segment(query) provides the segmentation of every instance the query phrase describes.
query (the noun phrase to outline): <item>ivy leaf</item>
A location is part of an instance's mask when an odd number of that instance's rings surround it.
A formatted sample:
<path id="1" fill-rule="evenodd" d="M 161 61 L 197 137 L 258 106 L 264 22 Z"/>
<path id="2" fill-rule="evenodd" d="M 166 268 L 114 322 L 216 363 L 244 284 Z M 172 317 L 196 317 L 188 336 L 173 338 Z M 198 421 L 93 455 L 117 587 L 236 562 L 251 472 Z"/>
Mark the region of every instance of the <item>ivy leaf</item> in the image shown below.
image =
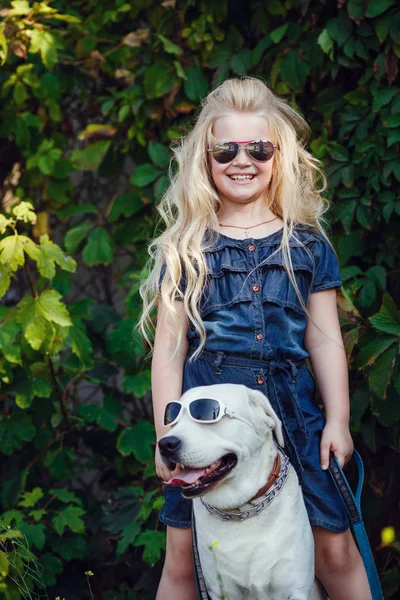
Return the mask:
<path id="1" fill-rule="evenodd" d="M 161 175 L 161 171 L 152 164 L 151 163 L 147 163 L 136 167 L 134 174 L 130 178 L 131 183 L 139 187 L 144 187 L 148 185 L 157 179 Z"/>
<path id="2" fill-rule="evenodd" d="M 60 448 L 55 450 L 48 450 L 43 460 L 44 466 L 49 469 L 50 475 L 57 481 L 69 478 L 72 479 L 74 476 L 74 453 L 72 449 L 68 448 Z"/>
<path id="3" fill-rule="evenodd" d="M 387 387 L 390 381 L 396 358 L 398 349 L 397 347 L 391 347 L 386 351 L 376 360 L 369 373 L 369 380 L 370 388 L 376 393 L 379 398 L 385 399 Z"/>
<path id="4" fill-rule="evenodd" d="M 366 307 L 371 306 L 375 300 L 377 295 L 377 291 L 375 283 L 371 279 L 366 279 L 361 288 L 358 298 L 358 300 L 361 306 Z"/>
<path id="5" fill-rule="evenodd" d="M 143 82 L 144 84 L 144 89 L 146 96 L 150 99 L 154 99 L 159 98 L 170 92 L 175 80 L 175 75 L 171 68 L 164 64 L 156 63 L 145 69 Z"/>
<path id="6" fill-rule="evenodd" d="M 65 533 L 62 538 L 52 539 L 52 549 L 56 552 L 66 561 L 83 559 L 87 554 L 87 543 L 84 537 L 80 535 L 72 535 Z"/>
<path id="7" fill-rule="evenodd" d="M 122 431 L 118 437 L 117 444 L 118 451 L 124 456 L 128 456 L 132 454 L 141 462 L 146 463 L 152 459 L 154 451 L 155 431 L 154 426 L 147 421 L 141 420 L 136 424 L 129 428 Z"/>
<path id="8" fill-rule="evenodd" d="M 386 293 L 383 298 L 383 302 L 379 312 L 368 319 L 371 324 L 379 331 L 400 336 L 400 316 L 392 298 Z"/>
<path id="9" fill-rule="evenodd" d="M 10 320 L 0 327 L 0 349 L 7 361 L 13 364 L 22 364 L 20 342 L 17 335 L 20 333 L 20 327 L 15 323 Z"/>
<path id="10" fill-rule="evenodd" d="M 29 512 L 29 516 L 33 518 L 35 522 L 39 522 L 43 520 L 44 517 L 48 514 L 46 510 L 42 509 L 36 509 L 38 510 L 33 510 Z"/>
<path id="11" fill-rule="evenodd" d="M 30 296 L 26 296 L 17 304 L 17 313 L 16 317 L 17 321 L 22 327 L 25 338 L 34 350 L 38 350 L 42 344 L 45 337 L 51 334 L 51 327 L 47 320 L 42 316 L 36 299 Z"/>
<path id="12" fill-rule="evenodd" d="M 88 223 L 84 223 L 69 230 L 66 234 L 64 240 L 64 246 L 68 253 L 74 254 L 78 249 L 82 242 L 86 239 L 87 235 L 91 228 L 91 225 Z"/>
<path id="13" fill-rule="evenodd" d="M 41 574 L 41 583 L 45 586 L 52 586 L 56 585 L 56 576 L 63 572 L 63 565 L 59 558 L 49 553 L 45 553 L 40 555 L 40 564 L 44 571 Z"/>
<path id="14" fill-rule="evenodd" d="M 34 546 L 40 550 L 44 548 L 46 541 L 45 531 L 45 527 L 44 523 L 30 524 L 22 522 L 19 527 L 21 532 L 26 538 L 27 541 L 30 546 Z"/>
<path id="15" fill-rule="evenodd" d="M 282 61 L 281 72 L 282 80 L 289 84 L 295 92 L 301 92 L 303 89 L 306 81 L 312 67 L 307 63 L 303 62 L 296 51 L 291 48 Z"/>
<path id="16" fill-rule="evenodd" d="M 122 538 L 118 542 L 116 552 L 116 556 L 120 557 L 131 544 L 133 544 L 137 537 L 140 532 L 140 526 L 137 522 L 133 521 L 132 522 L 124 526 L 122 533 Z"/>
<path id="17" fill-rule="evenodd" d="M 381 292 L 386 292 L 386 270 L 380 265 L 374 265 L 367 270 L 365 274 L 377 285 Z"/>
<path id="18" fill-rule="evenodd" d="M 93 365 L 93 346 L 91 341 L 87 335 L 86 329 L 80 320 L 74 318 L 73 325 L 69 330 L 69 339 L 71 346 L 72 352 L 78 357 L 82 364 L 83 368 L 90 369 Z"/>
<path id="19" fill-rule="evenodd" d="M 82 506 L 82 501 L 78 498 L 74 492 L 65 488 L 53 488 L 49 490 L 49 494 L 56 497 L 61 502 L 66 504 L 69 503 L 73 503 Z"/>
<path id="20" fill-rule="evenodd" d="M 165 537 L 164 533 L 159 531 L 155 531 L 147 529 L 140 534 L 136 539 L 134 543 L 135 546 L 140 546 L 144 545 L 143 560 L 148 564 L 152 565 L 159 561 L 161 556 L 161 552 L 165 549 Z"/>
<path id="21" fill-rule="evenodd" d="M 74 533 L 81 534 L 85 534 L 85 526 L 82 517 L 87 512 L 80 507 L 69 505 L 59 514 L 55 515 L 52 519 L 53 524 L 55 529 L 59 536 L 62 536 L 66 527 L 70 528 Z"/>
<path id="22" fill-rule="evenodd" d="M 126 374 L 123 383 L 123 388 L 125 392 L 129 393 L 133 393 L 135 397 L 140 398 L 144 396 L 151 388 L 151 377 L 150 372 L 151 371 L 147 370 L 140 373 L 132 374 Z"/>
<path id="23" fill-rule="evenodd" d="M 336 41 L 341 48 L 346 42 L 352 34 L 353 30 L 353 23 L 348 17 L 345 12 L 341 12 L 338 17 L 333 19 L 329 19 L 327 23 L 327 30 L 331 38 Z"/>
<path id="24" fill-rule="evenodd" d="M 54 278 L 56 272 L 55 265 L 56 264 L 62 269 L 69 272 L 74 272 L 76 269 L 76 263 L 74 259 L 65 255 L 61 248 L 52 242 L 47 235 L 42 235 L 40 239 L 40 254 L 37 262 L 37 266 L 40 274 L 44 277 L 50 280 Z"/>
<path id="25" fill-rule="evenodd" d="M 25 508 L 29 508 L 34 507 L 39 500 L 44 497 L 43 489 L 36 487 L 30 492 L 25 492 L 22 496 L 22 500 L 17 505 Z"/>
<path id="26" fill-rule="evenodd" d="M 114 202 L 111 209 L 109 217 L 109 222 L 114 222 L 118 220 L 121 216 L 128 218 L 140 211 L 144 207 L 144 203 L 140 195 L 135 192 L 129 192 L 118 197 Z M 156 157 L 159 159 L 160 157 Z M 164 146 L 161 147 L 165 148 Z"/>
<path id="27" fill-rule="evenodd" d="M 151 159 L 157 166 L 164 168 L 168 166 L 170 159 L 170 155 L 168 150 L 163 144 L 156 142 L 150 142 L 148 146 L 148 152 Z"/>
<path id="28" fill-rule="evenodd" d="M 102 264 L 111 264 L 113 257 L 113 248 L 110 236 L 103 227 L 96 228 L 89 234 L 88 241 L 82 252 L 82 258 L 87 266 L 92 266 Z"/>
<path id="29" fill-rule="evenodd" d="M 390 8 L 394 3 L 395 5 L 395 0 L 371 0 L 367 8 L 366 17 L 373 18 L 381 14 Z"/>
<path id="30" fill-rule="evenodd" d="M 0 453 L 7 455 L 11 455 L 15 452 L 23 448 L 26 442 L 30 442 L 35 437 L 36 429 L 31 420 L 30 416 L 21 410 L 18 410 L 13 412 L 12 416 L 0 415 Z"/>
<path id="31" fill-rule="evenodd" d="M 189 68 L 186 72 L 186 80 L 184 83 L 184 91 L 186 95 L 190 100 L 195 101 L 199 101 L 203 99 L 207 94 L 209 88 L 207 79 L 202 69 L 198 66 L 194 66 Z"/>
<path id="32" fill-rule="evenodd" d="M 102 162 L 111 144 L 110 140 L 103 140 L 88 145 L 86 148 L 78 150 L 73 150 L 70 155 L 70 157 L 76 169 L 84 171 L 97 170 Z"/>
<path id="33" fill-rule="evenodd" d="M 69 327 L 73 325 L 66 307 L 61 301 L 62 296 L 54 290 L 45 290 L 36 301 L 37 303 L 39 313 L 47 320 L 65 327 Z"/>
<path id="34" fill-rule="evenodd" d="M 7 237 L 0 241 L 0 262 L 8 267 L 12 271 L 16 271 L 19 267 L 23 266 L 25 261 L 24 252 L 24 248 L 23 243 L 21 240 L 21 236 L 17 235 L 11 235 Z"/>
<path id="35" fill-rule="evenodd" d="M 362 345 L 361 349 L 356 361 L 356 366 L 361 369 L 362 369 L 369 365 L 372 365 L 378 357 L 394 343 L 399 341 L 397 337 L 393 337 L 381 336 L 374 339 L 366 345 Z"/>
<path id="36" fill-rule="evenodd" d="M 29 50 L 32 53 L 40 53 L 43 62 L 47 68 L 52 69 L 55 65 L 57 61 L 57 43 L 54 35 L 47 31 L 39 29 L 32 29 L 31 44 Z"/>

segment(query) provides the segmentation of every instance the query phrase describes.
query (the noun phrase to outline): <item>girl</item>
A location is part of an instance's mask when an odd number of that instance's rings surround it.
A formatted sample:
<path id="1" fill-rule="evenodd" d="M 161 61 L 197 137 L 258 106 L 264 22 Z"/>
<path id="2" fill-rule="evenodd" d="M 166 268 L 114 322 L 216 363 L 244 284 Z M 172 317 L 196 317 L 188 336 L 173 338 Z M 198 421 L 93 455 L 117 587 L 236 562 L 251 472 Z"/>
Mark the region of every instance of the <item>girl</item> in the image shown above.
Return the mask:
<path id="1" fill-rule="evenodd" d="M 298 473 L 315 539 L 316 573 L 332 600 L 367 600 L 371 598 L 364 566 L 350 532 L 345 506 L 327 471 L 331 450 L 343 466 L 350 458 L 354 449 L 349 430 L 349 403 L 346 359 L 338 319 L 335 288 L 341 286 L 338 262 L 321 224 L 328 202 L 322 198 L 315 179 L 325 182 L 316 160 L 304 149 L 309 127 L 298 114 L 257 79 L 229 79 L 207 96 L 192 132 L 184 138 L 174 152 L 179 168 L 158 208 L 167 228 L 149 247 L 155 266 L 143 287 L 144 309 L 141 325 L 145 334 L 152 310 L 158 307 L 152 367 L 152 389 L 157 440 L 168 431 L 163 424 L 164 405 L 191 387 L 219 383 L 240 383 L 264 392 L 283 423 L 286 450 Z M 197 598 L 191 551 L 191 502 L 182 498 L 179 488 L 166 488 L 166 504 L 159 518 L 167 525 L 167 554 L 156 600 L 189 600 Z M 325 409 L 325 418 L 315 400 L 315 382 L 304 362 L 309 357 Z M 173 476 L 155 452 L 157 473 L 165 481 Z"/>

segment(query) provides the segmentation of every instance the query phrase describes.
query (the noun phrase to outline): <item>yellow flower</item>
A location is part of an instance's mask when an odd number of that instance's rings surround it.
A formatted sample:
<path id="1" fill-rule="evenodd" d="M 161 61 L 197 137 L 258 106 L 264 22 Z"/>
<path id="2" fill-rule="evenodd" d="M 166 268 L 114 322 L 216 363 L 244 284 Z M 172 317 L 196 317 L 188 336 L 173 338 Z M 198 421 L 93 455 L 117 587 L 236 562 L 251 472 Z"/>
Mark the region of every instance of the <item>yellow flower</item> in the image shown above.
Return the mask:
<path id="1" fill-rule="evenodd" d="M 215 540 L 212 545 L 213 547 L 217 547 L 219 545 L 219 541 Z"/>
<path id="2" fill-rule="evenodd" d="M 394 527 L 389 526 L 391 527 L 385 527 L 381 532 L 381 539 L 382 545 L 386 546 L 391 544 L 395 541 L 396 537 Z"/>

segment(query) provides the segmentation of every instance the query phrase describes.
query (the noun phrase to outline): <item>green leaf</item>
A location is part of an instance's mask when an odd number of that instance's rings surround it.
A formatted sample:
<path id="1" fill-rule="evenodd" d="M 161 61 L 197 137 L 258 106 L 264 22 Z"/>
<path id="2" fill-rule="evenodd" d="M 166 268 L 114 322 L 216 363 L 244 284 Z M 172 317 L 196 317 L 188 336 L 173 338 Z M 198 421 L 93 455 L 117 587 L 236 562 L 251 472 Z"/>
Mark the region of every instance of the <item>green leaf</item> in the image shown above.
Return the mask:
<path id="1" fill-rule="evenodd" d="M 63 572 L 63 565 L 61 561 L 55 556 L 49 553 L 44 553 L 40 555 L 40 564 L 44 571 L 41 574 L 41 584 L 45 586 L 52 586 L 56 585 L 56 576 Z"/>
<path id="2" fill-rule="evenodd" d="M 207 95 L 209 87 L 208 85 L 208 81 L 201 68 L 197 66 L 194 66 L 189 68 L 186 72 L 186 80 L 184 83 L 184 91 L 186 95 L 190 100 L 195 101 L 200 101 Z"/>
<path id="3" fill-rule="evenodd" d="M 128 547 L 133 544 L 137 537 L 140 532 L 140 526 L 137 522 L 133 521 L 132 522 L 124 526 L 122 533 L 122 538 L 118 542 L 116 552 L 116 556 L 119 557 L 123 554 Z"/>
<path id="4" fill-rule="evenodd" d="M 74 533 L 81 534 L 85 534 L 85 526 L 82 517 L 87 512 L 80 507 L 69 505 L 59 514 L 55 515 L 52 519 L 53 524 L 56 531 L 58 535 L 62 536 L 66 527 L 70 528 Z"/>
<path id="5" fill-rule="evenodd" d="M 55 65 L 57 61 L 57 45 L 55 37 L 48 31 L 35 28 L 32 31 L 31 38 L 31 42 L 29 50 L 32 53 L 36 53 L 40 52 L 41 57 L 43 62 L 48 69 L 52 69 Z"/>
<path id="6" fill-rule="evenodd" d="M 375 300 L 377 295 L 377 291 L 375 283 L 371 279 L 366 279 L 363 284 L 360 291 L 358 298 L 359 303 L 364 307 L 371 306 Z"/>
<path id="7" fill-rule="evenodd" d="M 152 565 L 156 563 L 160 560 L 162 550 L 165 550 L 165 536 L 163 532 L 150 530 L 144 530 L 136 539 L 134 543 L 135 546 L 145 546 L 142 558 L 148 564 Z"/>
<path id="8" fill-rule="evenodd" d="M 366 13 L 366 17 L 373 18 L 381 14 L 390 8 L 394 3 L 395 5 L 395 0 L 371 0 L 367 8 Z"/>
<path id="9" fill-rule="evenodd" d="M 109 217 L 109 222 L 114 222 L 118 220 L 121 216 L 128 218 L 137 213 L 145 207 L 144 203 L 140 195 L 135 192 L 129 192 L 117 197 L 112 206 Z"/>
<path id="10" fill-rule="evenodd" d="M 48 514 L 46 510 L 42 509 L 37 509 L 39 510 L 33 510 L 29 512 L 29 516 L 33 518 L 35 522 L 39 522 L 45 519 L 43 518 Z"/>
<path id="11" fill-rule="evenodd" d="M 13 412 L 12 416 L 0 415 L 0 453 L 7 455 L 11 455 L 24 447 L 26 442 L 31 442 L 34 436 L 35 436 L 36 430 L 31 420 L 30 416 L 21 410 L 18 410 Z"/>
<path id="12" fill-rule="evenodd" d="M 144 70 L 144 88 L 146 96 L 150 99 L 158 98 L 170 92 L 175 80 L 175 75 L 171 68 L 163 64 L 154 64 Z"/>
<path id="13" fill-rule="evenodd" d="M 373 364 L 378 357 L 394 343 L 398 343 L 398 338 L 394 337 L 380 336 L 365 345 L 361 346 L 360 352 L 357 358 L 356 362 L 356 366 L 361 369 Z"/>
<path id="14" fill-rule="evenodd" d="M 252 53 L 250 49 L 246 48 L 233 56 L 232 57 L 229 64 L 233 72 L 240 77 L 247 74 L 252 65 Z"/>
<path id="15" fill-rule="evenodd" d="M 87 266 L 92 266 L 102 264 L 111 264 L 113 257 L 113 248 L 111 239 L 106 230 L 102 227 L 98 227 L 91 231 L 88 238 L 88 241 L 82 252 L 82 256 L 83 260 Z"/>
<path id="16" fill-rule="evenodd" d="M 400 88 L 396 87 L 388 87 L 384 88 L 380 88 L 375 92 L 373 92 L 373 111 L 379 111 L 385 106 L 391 102 L 393 98 L 397 96 L 400 92 Z"/>
<path id="17" fill-rule="evenodd" d="M 162 43 L 164 49 L 167 53 L 179 56 L 183 53 L 183 50 L 179 46 L 168 39 L 164 36 L 160 34 L 157 35 L 158 38 Z"/>
<path id="18" fill-rule="evenodd" d="M 72 535 L 65 532 L 62 538 L 52 539 L 52 549 L 60 555 L 65 561 L 80 560 L 87 556 L 87 543 L 84 537 L 76 534 Z"/>
<path id="19" fill-rule="evenodd" d="M 30 524 L 22 522 L 19 527 L 22 534 L 25 536 L 29 546 L 34 546 L 40 550 L 44 548 L 46 542 L 45 527 L 44 523 Z"/>
<path id="20" fill-rule="evenodd" d="M 386 271 L 381 265 L 374 265 L 367 270 L 365 274 L 376 284 L 380 291 L 384 293 L 386 290 L 386 278 L 387 280 Z"/>
<path id="21" fill-rule="evenodd" d="M 84 369 L 90 369 L 93 365 L 93 346 L 88 336 L 85 328 L 81 321 L 77 319 L 73 319 L 73 326 L 69 330 L 69 339 L 72 351 L 80 360 Z"/>
<path id="22" fill-rule="evenodd" d="M 347 8 L 349 15 L 353 20 L 358 21 L 362 20 L 364 17 L 366 4 L 366 0 L 349 0 L 347 4 Z"/>
<path id="23" fill-rule="evenodd" d="M 123 388 L 125 392 L 134 394 L 138 398 L 143 397 L 151 388 L 151 380 L 150 371 L 148 370 L 140 373 L 134 374 L 126 374 L 123 383 Z"/>
<path id="24" fill-rule="evenodd" d="M 373 395 L 371 405 L 371 410 L 374 416 L 376 416 L 380 424 L 386 427 L 389 427 L 398 423 L 400 419 L 400 397 L 399 395 L 393 386 L 389 385 L 387 389 L 387 395 L 385 399 L 383 399 L 377 396 Z"/>
<path id="25" fill-rule="evenodd" d="M 48 235 L 42 235 L 40 238 L 40 254 L 37 263 L 38 270 L 41 275 L 46 278 L 52 280 L 56 273 L 55 264 L 65 271 L 72 272 L 76 271 L 76 263 L 74 259 L 65 255 L 59 246 L 55 244 L 49 239 Z"/>
<path id="26" fill-rule="evenodd" d="M 118 451 L 124 456 L 128 456 L 132 454 L 141 462 L 146 463 L 152 460 L 154 452 L 155 433 L 154 426 L 147 421 L 141 420 L 136 424 L 129 428 L 123 430 L 118 437 L 117 444 Z"/>
<path id="27" fill-rule="evenodd" d="M 147 163 L 136 167 L 133 175 L 131 176 L 130 180 L 133 185 L 137 185 L 139 187 L 145 187 L 151 183 L 160 176 L 162 172 L 151 163 Z"/>
<path id="28" fill-rule="evenodd" d="M 151 159 L 156 165 L 162 168 L 168 167 L 170 159 L 170 155 L 168 149 L 162 144 L 158 142 L 150 142 L 148 146 L 148 152 Z"/>
<path id="29" fill-rule="evenodd" d="M 298 54 L 294 49 L 290 49 L 282 61 L 281 72 L 281 76 L 283 81 L 292 87 L 295 92 L 301 92 L 303 89 L 309 73 L 310 73 L 311 67 L 309 64 L 302 61 Z"/>
<path id="30" fill-rule="evenodd" d="M 48 450 L 43 460 L 44 466 L 49 469 L 50 474 L 55 480 L 59 481 L 65 479 L 74 477 L 74 453 L 72 449 L 68 448 L 59 448 L 55 450 Z"/>
<path id="31" fill-rule="evenodd" d="M 30 296 L 25 296 L 18 304 L 16 317 L 17 321 L 22 327 L 25 338 L 34 350 L 38 350 L 47 336 L 51 335 L 51 328 L 46 318 L 42 315 L 36 299 Z"/>
<path id="32" fill-rule="evenodd" d="M 398 12 L 391 20 L 390 31 L 390 35 L 393 41 L 398 45 L 400 45 L 400 13 Z"/>
<path id="33" fill-rule="evenodd" d="M 17 505 L 25 508 L 29 508 L 34 507 L 39 500 L 44 497 L 43 489 L 36 487 L 30 492 L 25 492 L 22 496 L 22 500 Z"/>
<path id="34" fill-rule="evenodd" d="M 390 381 L 398 350 L 398 347 L 391 347 L 383 353 L 375 362 L 370 371 L 369 376 L 369 380 L 370 388 L 377 394 L 379 398 L 386 398 L 386 393 L 387 387 Z"/>
<path id="35" fill-rule="evenodd" d="M 0 327 L 0 349 L 7 361 L 13 364 L 20 364 L 22 363 L 20 341 L 18 338 L 20 331 L 20 327 L 11 320 Z"/>
<path id="36" fill-rule="evenodd" d="M 280 42 L 283 38 L 286 33 L 290 23 L 286 23 L 277 28 L 270 32 L 270 37 L 272 41 L 276 44 Z"/>
<path id="37" fill-rule="evenodd" d="M 331 38 L 341 47 L 343 46 L 352 34 L 353 30 L 353 24 L 344 11 L 339 14 L 337 18 L 327 20 L 327 30 Z"/>
<path id="38" fill-rule="evenodd" d="M 38 312 L 47 320 L 55 323 L 67 328 L 73 325 L 66 307 L 61 301 L 62 296 L 54 290 L 45 290 L 39 297 L 37 300 Z"/>
<path id="39" fill-rule="evenodd" d="M 371 324 L 379 331 L 400 336 L 400 316 L 392 298 L 386 293 L 383 298 L 383 302 L 379 312 L 368 319 Z"/>
<path id="40" fill-rule="evenodd" d="M 333 59 L 333 41 L 328 32 L 325 28 L 320 34 L 317 41 L 318 45 L 322 48 L 323 52 L 329 56 L 332 61 Z"/>
<path id="41" fill-rule="evenodd" d="M 80 150 L 73 150 L 71 153 L 70 158 L 73 162 L 76 169 L 84 171 L 89 170 L 97 170 L 102 162 L 111 144 L 110 140 L 102 140 L 89 145 L 85 148 Z"/>
<path id="42" fill-rule="evenodd" d="M 82 242 L 86 239 L 87 235 L 91 228 L 91 224 L 86 222 L 69 230 L 66 234 L 64 240 L 64 246 L 67 252 L 73 254 L 77 251 Z"/>
<path id="43" fill-rule="evenodd" d="M 9 288 L 11 282 L 11 278 L 10 271 L 7 267 L 2 264 L 0 264 L 0 299 L 5 295 Z"/>
<path id="44" fill-rule="evenodd" d="M 8 267 L 12 271 L 16 271 L 18 267 L 23 266 L 25 261 L 24 254 L 24 250 L 23 243 L 21 240 L 21 236 L 17 235 L 10 235 L 0 241 L 0 262 Z"/>

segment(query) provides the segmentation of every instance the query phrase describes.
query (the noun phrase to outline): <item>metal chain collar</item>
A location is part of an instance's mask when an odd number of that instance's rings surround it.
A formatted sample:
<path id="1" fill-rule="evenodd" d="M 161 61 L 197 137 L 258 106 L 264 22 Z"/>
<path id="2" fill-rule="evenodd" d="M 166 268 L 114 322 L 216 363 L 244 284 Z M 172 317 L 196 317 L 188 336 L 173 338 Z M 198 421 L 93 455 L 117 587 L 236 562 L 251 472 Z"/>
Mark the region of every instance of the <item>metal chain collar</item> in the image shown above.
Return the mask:
<path id="1" fill-rule="evenodd" d="M 279 449 L 278 450 L 281 456 L 281 467 L 279 475 L 270 489 L 265 495 L 261 496 L 259 501 L 250 508 L 243 510 L 240 507 L 232 510 L 221 510 L 212 505 L 207 503 L 202 496 L 200 499 L 207 511 L 218 519 L 223 521 L 234 520 L 242 521 L 257 515 L 259 514 L 278 496 L 287 480 L 289 472 L 290 464 L 289 458 Z"/>

